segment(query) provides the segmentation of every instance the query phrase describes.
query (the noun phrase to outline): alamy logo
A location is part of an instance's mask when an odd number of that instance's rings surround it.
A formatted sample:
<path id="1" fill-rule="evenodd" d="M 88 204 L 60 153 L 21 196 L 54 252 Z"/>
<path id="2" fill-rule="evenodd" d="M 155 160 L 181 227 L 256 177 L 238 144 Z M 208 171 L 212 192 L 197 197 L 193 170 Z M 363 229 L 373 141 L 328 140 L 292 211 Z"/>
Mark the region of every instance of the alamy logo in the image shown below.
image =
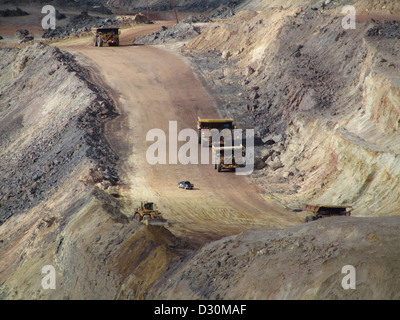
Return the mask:
<path id="1" fill-rule="evenodd" d="M 219 169 L 234 169 L 237 175 L 248 175 L 252 173 L 254 169 L 254 130 L 250 129 L 246 130 L 244 140 L 242 129 L 233 129 L 215 130 L 203 129 L 198 132 L 190 128 L 181 130 L 178 134 L 177 121 L 169 121 L 168 144 L 167 141 L 167 134 L 161 129 L 153 129 L 149 131 L 146 136 L 146 141 L 154 143 L 149 146 L 146 153 L 146 159 L 148 163 L 152 165 L 161 164 L 181 164 L 185 165 L 192 164 L 210 164 L 210 152 L 212 152 L 211 163 Z M 178 142 L 187 142 L 182 145 L 178 150 Z M 168 150 L 168 160 L 167 157 L 167 148 Z"/>
<path id="2" fill-rule="evenodd" d="M 56 289 L 56 273 L 55 268 L 51 265 L 44 265 L 41 270 L 42 274 L 46 274 L 42 279 L 41 283 L 42 287 L 44 290 L 53 289 L 53 290 Z"/>
<path id="3" fill-rule="evenodd" d="M 347 5 L 342 8 L 342 14 L 346 14 L 346 15 L 342 20 L 342 26 L 345 30 L 352 29 L 356 29 L 356 11 L 355 7 L 350 5 Z"/>
<path id="4" fill-rule="evenodd" d="M 356 289 L 356 271 L 353 265 L 345 265 L 342 269 L 342 274 L 346 274 L 347 275 L 343 277 L 342 282 L 342 288 L 346 290 L 351 289 Z"/>
<path id="5" fill-rule="evenodd" d="M 47 5 L 43 7 L 41 13 L 43 14 L 47 14 L 42 20 L 42 28 L 46 30 L 49 29 L 56 29 L 56 9 L 53 7 L 55 6 Z"/>

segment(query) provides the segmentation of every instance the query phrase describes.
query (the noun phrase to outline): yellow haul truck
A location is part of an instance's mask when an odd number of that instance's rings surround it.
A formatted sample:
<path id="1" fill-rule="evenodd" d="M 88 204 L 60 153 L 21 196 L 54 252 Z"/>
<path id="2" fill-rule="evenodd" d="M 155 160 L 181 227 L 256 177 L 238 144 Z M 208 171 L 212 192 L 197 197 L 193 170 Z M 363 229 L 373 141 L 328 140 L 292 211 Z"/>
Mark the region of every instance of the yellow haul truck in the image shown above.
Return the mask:
<path id="1" fill-rule="evenodd" d="M 119 35 L 121 34 L 121 30 L 118 28 L 111 28 L 104 27 L 100 28 L 93 28 L 92 31 L 94 35 L 94 46 L 104 47 L 103 46 L 104 44 L 108 44 L 110 46 L 119 46 Z"/>
<path id="2" fill-rule="evenodd" d="M 309 222 L 322 218 L 337 216 L 350 216 L 353 209 L 353 207 L 351 206 L 327 205 L 320 205 L 322 204 L 314 205 L 307 204 L 303 206 L 303 209 L 307 211 L 312 214 L 311 216 L 307 216 L 305 220 L 305 222 Z"/>
<path id="3" fill-rule="evenodd" d="M 227 170 L 236 171 L 236 168 L 243 166 L 243 157 L 245 153 L 244 147 L 241 145 L 239 146 L 226 146 L 228 147 L 223 146 L 219 147 L 213 146 L 212 148 L 212 152 L 214 160 L 215 169 L 219 172 L 223 170 Z M 240 155 L 240 159 L 237 158 L 238 153 Z"/>
<path id="4" fill-rule="evenodd" d="M 216 134 L 220 134 L 221 130 L 227 129 L 232 130 L 236 128 L 234 124 L 234 120 L 230 118 L 222 119 L 202 119 L 198 116 L 197 130 L 198 128 L 198 143 L 201 144 L 203 140 L 204 145 L 212 146 L 212 137 Z M 224 133 L 220 140 L 220 144 L 223 145 L 224 143 Z M 230 137 L 226 136 L 226 138 L 232 139 L 232 133 L 230 133 Z M 209 129 L 208 130 L 203 129 Z"/>

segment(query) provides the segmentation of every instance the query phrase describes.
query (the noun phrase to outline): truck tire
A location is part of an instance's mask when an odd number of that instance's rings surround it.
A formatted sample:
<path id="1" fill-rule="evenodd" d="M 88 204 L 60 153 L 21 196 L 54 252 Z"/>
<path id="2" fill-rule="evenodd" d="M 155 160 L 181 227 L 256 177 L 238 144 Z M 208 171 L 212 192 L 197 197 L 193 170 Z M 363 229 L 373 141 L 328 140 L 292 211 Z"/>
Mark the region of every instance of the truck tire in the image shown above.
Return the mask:
<path id="1" fill-rule="evenodd" d="M 100 38 L 99 41 L 99 47 L 103 47 L 103 39 Z"/>
<path id="2" fill-rule="evenodd" d="M 221 172 L 222 170 L 222 165 L 220 164 L 218 164 L 218 172 Z"/>
<path id="3" fill-rule="evenodd" d="M 139 213 L 137 211 L 134 215 L 134 219 L 140 222 L 141 221 L 141 217 Z"/>
<path id="4" fill-rule="evenodd" d="M 96 37 L 94 37 L 94 46 L 97 47 L 98 45 L 98 40 L 97 42 L 98 38 Z"/>
<path id="5" fill-rule="evenodd" d="M 305 219 L 306 224 L 308 222 L 310 222 L 314 220 L 314 217 L 312 216 L 307 216 Z"/>

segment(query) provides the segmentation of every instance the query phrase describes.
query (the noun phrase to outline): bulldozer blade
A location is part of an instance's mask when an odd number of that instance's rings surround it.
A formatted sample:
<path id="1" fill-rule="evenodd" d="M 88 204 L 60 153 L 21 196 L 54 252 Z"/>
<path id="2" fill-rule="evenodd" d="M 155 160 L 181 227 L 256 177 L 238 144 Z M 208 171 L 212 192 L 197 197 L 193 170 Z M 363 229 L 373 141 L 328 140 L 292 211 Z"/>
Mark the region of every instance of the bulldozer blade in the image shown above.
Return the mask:
<path id="1" fill-rule="evenodd" d="M 146 225 L 159 226 L 164 226 L 168 225 L 168 224 L 167 220 L 155 219 L 151 219 L 149 220 L 145 220 L 141 221 Z"/>

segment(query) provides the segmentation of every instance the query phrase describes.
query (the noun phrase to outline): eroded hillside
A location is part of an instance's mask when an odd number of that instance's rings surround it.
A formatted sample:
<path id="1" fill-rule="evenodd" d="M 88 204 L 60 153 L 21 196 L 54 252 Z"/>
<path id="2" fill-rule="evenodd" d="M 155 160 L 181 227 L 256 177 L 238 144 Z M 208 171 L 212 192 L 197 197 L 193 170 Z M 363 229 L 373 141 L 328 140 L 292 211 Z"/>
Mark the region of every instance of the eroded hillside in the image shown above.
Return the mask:
<path id="1" fill-rule="evenodd" d="M 400 33 L 399 23 L 395 21 L 375 21 L 372 17 L 358 22 L 355 30 L 345 30 L 342 26 L 342 18 L 328 11 L 320 12 L 309 8 L 288 10 L 274 8 L 263 12 L 241 11 L 231 21 L 203 33 L 187 44 L 184 49 L 192 52 L 195 57 L 198 52 L 219 52 L 229 60 L 222 69 L 208 70 L 210 80 L 221 87 L 236 86 L 239 94 L 222 95 L 223 102 L 230 100 L 226 107 L 235 117 L 255 126 L 258 136 L 264 143 L 264 150 L 260 150 L 259 172 L 255 175 L 267 192 L 281 198 L 291 209 L 299 208 L 305 202 L 355 205 L 355 215 L 369 216 L 398 214 L 399 128 L 400 83 L 399 72 L 400 62 L 398 58 Z"/>
<path id="2" fill-rule="evenodd" d="M 73 56 L 54 47 L 38 44 L 18 49 L 1 49 L 1 123 L 0 252 L 0 295 L 2 299 L 88 299 L 143 298 L 148 286 L 152 284 L 170 262 L 180 256 L 175 251 L 178 241 L 167 231 L 154 230 L 129 219 L 121 213 L 121 203 L 117 200 L 119 179 L 115 168 L 117 157 L 104 138 L 102 124 L 116 115 L 113 102 L 103 89 L 94 85 L 87 70 L 78 63 Z M 57 290 L 43 291 L 41 269 L 49 264 L 57 270 Z M 145 276 L 137 266 L 154 270 Z"/>
<path id="3" fill-rule="evenodd" d="M 399 299 L 399 189 L 400 51 L 399 5 L 396 1 L 244 1 L 235 3 L 236 14 L 233 19 L 184 24 L 158 32 L 160 47 L 132 45 L 136 27 L 124 29 L 121 48 L 92 48 L 92 38 L 84 37 L 57 44 L 70 52 L 40 44 L 0 49 L 0 170 L 0 299 Z M 196 115 L 201 112 L 210 115 L 222 114 L 234 117 L 241 128 L 254 128 L 256 133 L 256 170 L 251 177 L 240 179 L 226 172 L 222 178 L 210 167 L 161 166 L 151 168 L 141 157 L 146 147 L 143 132 L 156 126 L 165 127 L 164 120 L 180 120 L 187 126 L 195 126 Z M 172 225 L 165 228 L 145 226 L 132 219 L 133 204 L 145 198 L 155 198 Z M 348 204 L 353 206 L 352 217 L 329 218 L 303 224 L 302 206 L 306 203 Z M 354 4 L 359 12 L 356 30 L 343 30 L 341 8 L 347 4 Z M 55 266 L 57 290 L 43 290 L 41 268 L 46 265 Z M 344 290 L 342 267 L 352 265 L 356 271 L 356 290 Z M 190 193 L 176 189 L 176 181 L 194 176 L 197 189 Z M 105 67 L 100 64 L 111 57 L 118 57 Z M 118 5 L 131 6 L 130 1 L 114 1 Z"/>
<path id="4" fill-rule="evenodd" d="M 222 239 L 205 246 L 192 257 L 183 263 L 179 270 L 168 274 L 168 281 L 156 284 L 153 298 L 160 299 L 240 299 L 275 300 L 292 299 L 296 300 L 311 299 L 399 299 L 399 256 L 397 252 L 399 244 L 399 217 L 367 218 L 340 217 L 331 221 L 324 219 L 308 224 L 280 230 L 262 230 L 245 232 L 239 235 Z M 343 275 L 342 268 L 348 265 L 355 267 L 357 278 L 355 290 L 344 290 L 342 286 Z"/>

